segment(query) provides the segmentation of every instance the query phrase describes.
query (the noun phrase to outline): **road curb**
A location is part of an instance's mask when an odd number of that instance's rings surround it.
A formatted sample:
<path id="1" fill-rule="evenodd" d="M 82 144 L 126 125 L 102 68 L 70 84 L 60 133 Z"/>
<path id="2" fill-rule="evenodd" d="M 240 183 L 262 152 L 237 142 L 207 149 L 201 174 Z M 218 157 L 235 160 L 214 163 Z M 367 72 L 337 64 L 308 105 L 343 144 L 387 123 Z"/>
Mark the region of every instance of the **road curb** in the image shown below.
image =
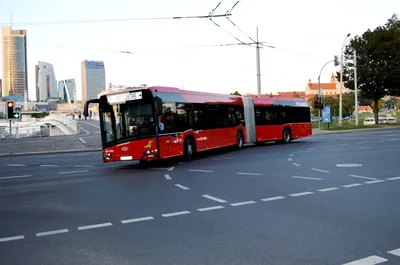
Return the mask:
<path id="1" fill-rule="evenodd" d="M 100 148 L 93 148 L 89 149 L 84 149 L 66 150 L 48 151 L 32 152 L 18 153 L 14 153 L 0 154 L 0 157 L 4 157 L 21 156 L 37 155 L 54 154 L 73 153 L 92 152 L 99 151 L 103 150 Z"/>
<path id="2" fill-rule="evenodd" d="M 400 126 L 384 126 L 386 127 L 374 128 L 359 129 L 345 130 L 336 130 L 330 131 L 322 130 L 319 132 L 313 132 L 313 135 L 321 135 L 328 134 L 345 133 L 349 133 L 363 131 L 384 130 L 382 129 L 400 129 Z"/>

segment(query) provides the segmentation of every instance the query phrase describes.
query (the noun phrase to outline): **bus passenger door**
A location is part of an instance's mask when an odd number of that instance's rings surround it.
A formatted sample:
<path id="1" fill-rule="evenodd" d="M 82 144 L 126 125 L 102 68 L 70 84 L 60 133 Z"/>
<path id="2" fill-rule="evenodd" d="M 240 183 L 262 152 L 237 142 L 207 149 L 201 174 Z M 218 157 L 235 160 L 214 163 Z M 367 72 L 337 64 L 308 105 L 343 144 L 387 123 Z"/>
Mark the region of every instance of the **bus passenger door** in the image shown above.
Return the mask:
<path id="1" fill-rule="evenodd" d="M 207 150 L 209 138 L 207 131 L 206 108 L 207 107 L 203 104 L 194 104 L 193 116 L 194 122 L 194 135 L 196 143 L 196 147 L 198 151 Z"/>

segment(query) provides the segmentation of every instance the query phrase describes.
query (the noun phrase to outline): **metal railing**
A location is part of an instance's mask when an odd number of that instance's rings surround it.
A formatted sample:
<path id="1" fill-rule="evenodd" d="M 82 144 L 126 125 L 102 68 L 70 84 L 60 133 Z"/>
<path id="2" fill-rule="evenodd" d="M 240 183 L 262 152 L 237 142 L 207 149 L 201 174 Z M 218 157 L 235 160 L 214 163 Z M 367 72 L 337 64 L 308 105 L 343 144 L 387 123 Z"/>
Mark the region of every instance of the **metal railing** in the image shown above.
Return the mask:
<path id="1" fill-rule="evenodd" d="M 46 120 L 51 120 L 56 121 L 67 127 L 68 131 L 64 132 L 68 135 L 73 134 L 79 134 L 80 132 L 80 128 L 78 123 L 69 116 L 67 116 L 64 114 L 51 114 L 44 119 Z M 61 130 L 65 131 L 64 128 L 63 129 L 61 125 Z M 69 134 L 68 132 L 69 130 Z"/>

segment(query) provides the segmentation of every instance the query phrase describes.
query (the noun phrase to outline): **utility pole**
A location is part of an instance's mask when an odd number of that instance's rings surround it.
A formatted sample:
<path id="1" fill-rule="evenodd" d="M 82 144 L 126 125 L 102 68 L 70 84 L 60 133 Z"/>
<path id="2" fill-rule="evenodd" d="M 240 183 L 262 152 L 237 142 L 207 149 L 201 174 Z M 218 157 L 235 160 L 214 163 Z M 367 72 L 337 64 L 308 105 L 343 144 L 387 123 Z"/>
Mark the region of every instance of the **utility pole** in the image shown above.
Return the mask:
<path id="1" fill-rule="evenodd" d="M 257 43 L 256 50 L 256 54 L 257 72 L 257 87 L 258 97 L 261 98 L 261 77 L 260 60 L 260 49 L 258 31 L 258 26 L 256 29 L 256 41 L 257 39 L 256 45 Z"/>
<path id="2" fill-rule="evenodd" d="M 339 127 L 342 127 L 342 117 L 343 119 L 342 110 L 342 96 L 343 78 L 343 55 L 344 45 L 347 39 L 351 34 L 349 32 L 343 42 L 342 46 L 341 51 L 340 72 L 340 90 L 339 107 Z"/>
<path id="3" fill-rule="evenodd" d="M 318 102 L 322 102 L 322 98 L 320 86 L 320 77 L 322 73 L 322 72 L 326 65 L 332 62 L 335 62 L 336 64 L 336 57 L 335 55 L 335 60 L 331 60 L 325 63 L 321 69 L 318 78 Z M 318 113 L 318 123 L 319 131 L 321 128 L 321 111 L 319 108 Z"/>
<path id="4" fill-rule="evenodd" d="M 359 126 L 358 113 L 358 97 L 357 80 L 357 65 L 356 52 L 354 49 L 354 77 L 355 95 L 355 108 L 356 124 L 357 128 Z"/>

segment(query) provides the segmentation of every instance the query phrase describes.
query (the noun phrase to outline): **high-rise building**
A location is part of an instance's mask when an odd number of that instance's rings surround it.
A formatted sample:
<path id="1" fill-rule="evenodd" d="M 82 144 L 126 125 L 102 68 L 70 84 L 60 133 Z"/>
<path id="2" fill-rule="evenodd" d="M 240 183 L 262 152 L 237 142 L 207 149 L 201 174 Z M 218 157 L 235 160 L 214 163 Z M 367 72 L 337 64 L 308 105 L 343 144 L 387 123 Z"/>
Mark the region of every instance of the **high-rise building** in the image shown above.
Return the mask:
<path id="1" fill-rule="evenodd" d="M 62 80 L 58 81 L 58 97 L 62 99 L 63 101 L 67 103 L 72 102 L 70 103 L 75 103 L 76 97 L 76 86 L 75 79 L 65 79 L 67 80 Z"/>
<path id="2" fill-rule="evenodd" d="M 58 96 L 57 89 L 57 83 L 54 72 L 53 65 L 49 63 L 39 61 L 38 65 L 35 66 L 36 82 L 36 99 L 38 102 L 42 102 L 47 100 L 49 98 L 55 98 Z"/>
<path id="3" fill-rule="evenodd" d="M 3 27 L 2 30 L 2 77 L 3 81 L 2 94 L 3 97 L 11 95 L 20 94 L 24 94 L 25 91 L 28 92 L 27 81 L 27 57 L 26 40 L 27 30 L 13 30 L 9 27 Z"/>
<path id="4" fill-rule="evenodd" d="M 97 95 L 101 92 L 99 91 L 105 90 L 106 86 L 105 70 L 104 66 L 104 62 L 100 61 L 92 61 L 86 60 L 81 62 L 82 87 L 82 101 L 86 101 L 89 99 L 97 98 Z"/>

